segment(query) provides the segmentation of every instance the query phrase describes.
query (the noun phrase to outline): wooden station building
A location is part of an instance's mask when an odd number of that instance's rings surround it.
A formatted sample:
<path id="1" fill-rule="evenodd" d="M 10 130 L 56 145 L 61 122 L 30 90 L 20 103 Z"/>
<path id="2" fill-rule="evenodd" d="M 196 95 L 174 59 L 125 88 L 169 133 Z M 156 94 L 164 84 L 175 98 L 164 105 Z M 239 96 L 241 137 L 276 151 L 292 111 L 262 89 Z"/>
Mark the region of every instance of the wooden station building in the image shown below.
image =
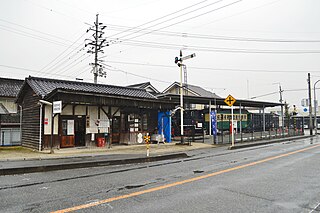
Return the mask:
<path id="1" fill-rule="evenodd" d="M 128 144 L 141 143 L 143 136 L 147 133 L 151 133 L 158 126 L 157 117 L 159 112 L 165 112 L 175 108 L 175 103 L 168 101 L 159 99 L 155 96 L 144 89 L 90 83 L 82 82 L 33 77 L 28 76 L 25 81 L 17 97 L 17 102 L 22 108 L 22 146 L 40 150 L 51 147 L 52 121 L 53 119 L 53 147 L 57 147 L 62 148 L 66 147 L 93 146 L 98 138 L 107 138 L 112 143 Z M 52 103 L 56 101 L 62 101 L 62 109 L 61 113 L 52 115 Z"/>

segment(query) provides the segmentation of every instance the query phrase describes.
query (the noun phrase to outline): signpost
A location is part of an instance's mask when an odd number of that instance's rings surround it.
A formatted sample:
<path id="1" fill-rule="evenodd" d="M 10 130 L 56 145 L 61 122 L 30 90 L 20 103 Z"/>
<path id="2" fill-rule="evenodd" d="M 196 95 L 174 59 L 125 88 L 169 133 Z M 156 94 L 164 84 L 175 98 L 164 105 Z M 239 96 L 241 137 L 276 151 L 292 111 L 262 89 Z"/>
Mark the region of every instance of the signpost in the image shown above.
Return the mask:
<path id="1" fill-rule="evenodd" d="M 234 123 L 233 116 L 234 118 L 233 113 L 233 106 L 236 101 L 236 100 L 233 96 L 229 95 L 228 96 L 224 101 L 227 105 L 231 107 L 231 127 L 230 129 L 232 138 L 231 141 L 232 142 L 231 145 L 233 148 L 234 144 L 234 136 L 233 121 Z"/>
<path id="2" fill-rule="evenodd" d="M 52 114 L 51 129 L 51 133 L 50 154 L 53 154 L 54 153 L 53 148 L 53 143 L 54 127 L 54 120 L 55 114 L 58 114 L 62 112 L 62 101 L 54 101 L 52 104 Z"/>

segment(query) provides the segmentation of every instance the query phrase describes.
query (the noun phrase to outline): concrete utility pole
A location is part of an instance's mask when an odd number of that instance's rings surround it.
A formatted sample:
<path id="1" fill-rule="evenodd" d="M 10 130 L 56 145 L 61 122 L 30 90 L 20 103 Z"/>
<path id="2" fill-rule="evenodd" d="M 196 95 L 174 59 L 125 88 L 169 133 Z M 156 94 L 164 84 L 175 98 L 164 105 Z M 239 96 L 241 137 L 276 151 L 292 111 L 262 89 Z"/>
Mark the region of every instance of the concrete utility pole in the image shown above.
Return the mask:
<path id="1" fill-rule="evenodd" d="M 310 73 L 308 73 L 308 80 L 307 78 L 308 86 L 309 102 L 309 125 L 310 135 L 313 135 L 313 129 L 312 114 L 312 104 L 311 89 L 311 84 Z"/>
<path id="2" fill-rule="evenodd" d="M 182 57 L 182 50 L 180 50 L 180 58 L 176 57 L 175 59 L 175 63 L 180 67 L 180 124 L 181 126 L 180 131 L 181 139 L 181 143 L 184 143 L 184 136 L 183 119 L 183 113 L 184 109 L 183 102 L 183 82 L 182 84 L 183 69 L 182 69 L 185 65 L 184 66 L 183 61 L 191 58 L 195 57 L 195 53 L 192 54 L 184 57 Z"/>
<path id="3" fill-rule="evenodd" d="M 95 31 L 94 32 L 93 36 L 94 40 L 88 39 L 84 40 L 89 42 L 85 44 L 85 47 L 90 46 L 89 50 L 86 52 L 89 53 L 94 54 L 94 63 L 92 63 L 88 64 L 93 66 L 94 82 L 95 83 L 97 83 L 97 77 L 106 77 L 106 73 L 107 72 L 103 71 L 104 66 L 99 63 L 104 61 L 98 59 L 98 54 L 99 52 L 103 53 L 103 52 L 102 48 L 110 45 L 107 43 L 105 38 L 102 38 L 103 34 L 104 34 L 103 30 L 107 27 L 102 24 L 104 23 L 99 23 L 98 18 L 98 14 L 96 14 L 96 21 L 94 22 L 94 26 L 90 27 L 87 31 L 87 32 L 91 31 Z"/>
<path id="4" fill-rule="evenodd" d="M 283 91 L 281 87 L 281 85 L 279 82 L 279 88 L 280 100 L 279 100 L 281 104 L 281 111 L 282 125 L 282 135 L 284 135 L 284 116 L 283 107 L 282 103 L 283 103 L 282 93 Z"/>
<path id="5" fill-rule="evenodd" d="M 314 116 L 314 120 L 315 118 L 314 123 L 315 131 L 315 135 L 317 135 L 317 126 L 318 128 L 317 119 L 317 111 L 318 107 L 316 95 L 316 85 L 320 80 L 317 80 L 314 84 L 314 111 L 315 109 Z"/>

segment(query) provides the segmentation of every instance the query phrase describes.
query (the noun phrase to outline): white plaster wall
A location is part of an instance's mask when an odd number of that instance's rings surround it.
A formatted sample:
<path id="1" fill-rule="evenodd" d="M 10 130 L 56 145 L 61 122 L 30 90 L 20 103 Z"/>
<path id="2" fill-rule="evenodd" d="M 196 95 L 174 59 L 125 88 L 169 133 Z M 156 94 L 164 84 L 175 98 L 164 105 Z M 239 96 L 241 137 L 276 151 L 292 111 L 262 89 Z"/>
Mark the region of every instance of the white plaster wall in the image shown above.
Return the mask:
<path id="1" fill-rule="evenodd" d="M 45 118 L 42 120 L 48 119 L 48 124 L 44 124 L 44 134 L 46 135 L 50 135 L 51 133 L 51 125 L 52 115 L 51 117 L 52 113 L 51 113 L 52 111 L 52 107 L 47 105 L 43 105 L 45 109 L 44 110 L 43 118 Z"/>
<path id="2" fill-rule="evenodd" d="M 98 125 L 97 127 L 96 122 L 98 118 L 98 107 L 96 106 L 88 106 L 88 112 L 87 119 L 89 119 L 89 127 L 86 128 L 86 133 L 98 133 Z"/>
<path id="3" fill-rule="evenodd" d="M 100 109 L 100 119 L 103 123 L 107 125 L 107 127 L 100 127 L 99 129 L 100 133 L 109 133 L 110 122 L 108 117 L 104 112 L 104 111 L 107 112 L 108 112 L 108 111 L 107 107 L 101 107 L 105 110 L 103 111 L 104 110 Z"/>
<path id="4" fill-rule="evenodd" d="M 75 115 L 86 115 L 86 106 L 82 105 L 76 105 L 75 108 Z"/>
<path id="5" fill-rule="evenodd" d="M 68 105 L 64 107 L 62 111 L 61 115 L 72 115 L 72 105 Z"/>
<path id="6" fill-rule="evenodd" d="M 120 116 L 120 110 L 117 109 L 119 108 L 117 107 L 111 107 L 111 114 L 115 116 Z M 113 114 L 117 111 L 117 110 L 119 111 L 115 114 Z"/>
<path id="7" fill-rule="evenodd" d="M 44 124 L 44 134 L 47 135 L 51 135 L 52 115 L 52 107 L 48 105 L 44 105 L 44 112 L 43 119 L 44 117 L 43 121 L 46 119 L 44 118 L 48 118 L 48 124 Z M 54 134 L 58 134 L 59 115 L 56 115 L 54 119 Z"/>

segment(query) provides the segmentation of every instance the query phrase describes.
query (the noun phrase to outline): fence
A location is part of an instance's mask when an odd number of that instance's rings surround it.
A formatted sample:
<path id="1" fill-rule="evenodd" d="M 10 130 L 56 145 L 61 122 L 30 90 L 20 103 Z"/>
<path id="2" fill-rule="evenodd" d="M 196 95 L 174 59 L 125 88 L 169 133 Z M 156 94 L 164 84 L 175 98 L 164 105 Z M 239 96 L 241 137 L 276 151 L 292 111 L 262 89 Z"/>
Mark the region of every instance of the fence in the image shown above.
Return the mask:
<path id="1" fill-rule="evenodd" d="M 262 128 L 263 125 L 254 125 L 257 123 L 252 122 L 248 124 L 247 128 L 241 130 L 239 129 L 234 129 L 234 139 L 235 143 L 248 142 L 252 141 L 265 140 L 269 140 L 278 138 L 289 137 L 295 136 L 304 135 L 304 127 L 302 118 L 291 118 L 289 119 L 285 119 L 283 127 L 275 126 L 267 123 L 263 126 L 266 128 Z M 229 130 L 225 131 L 220 131 L 216 137 L 216 144 L 231 144 L 231 135 Z"/>

